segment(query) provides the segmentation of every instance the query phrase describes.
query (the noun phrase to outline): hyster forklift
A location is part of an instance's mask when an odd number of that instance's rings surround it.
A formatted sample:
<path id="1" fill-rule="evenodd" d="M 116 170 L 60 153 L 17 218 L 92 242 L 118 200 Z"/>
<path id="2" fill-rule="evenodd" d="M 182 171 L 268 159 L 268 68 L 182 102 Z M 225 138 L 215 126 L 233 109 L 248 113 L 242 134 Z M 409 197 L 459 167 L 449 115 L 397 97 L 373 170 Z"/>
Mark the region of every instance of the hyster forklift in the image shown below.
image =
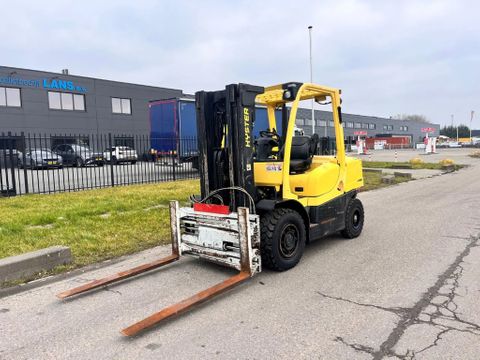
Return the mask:
<path id="1" fill-rule="evenodd" d="M 363 185 L 362 166 L 360 160 L 345 156 L 341 109 L 340 90 L 308 83 L 293 82 L 265 88 L 244 84 L 227 85 L 225 90 L 211 92 L 201 91 L 196 93 L 196 99 L 201 195 L 191 196 L 192 206 L 180 208 L 177 200 L 170 203 L 172 243 L 172 255 L 167 257 L 81 286 L 57 295 L 62 299 L 140 274 L 178 260 L 181 255 L 188 254 L 239 270 L 238 274 L 144 319 L 122 330 L 123 335 L 132 336 L 232 288 L 260 272 L 263 266 L 276 271 L 285 271 L 295 266 L 301 259 L 306 243 L 314 239 L 339 232 L 346 238 L 354 238 L 360 235 L 364 221 L 363 205 L 357 197 L 357 189 Z M 321 104 L 331 104 L 335 130 L 336 156 L 317 156 L 319 135 L 299 136 L 293 134 L 299 101 L 311 99 Z M 253 137 L 256 104 L 267 107 L 269 128 L 261 131 L 258 138 Z M 278 109 L 282 110 L 281 120 L 274 117 Z"/>

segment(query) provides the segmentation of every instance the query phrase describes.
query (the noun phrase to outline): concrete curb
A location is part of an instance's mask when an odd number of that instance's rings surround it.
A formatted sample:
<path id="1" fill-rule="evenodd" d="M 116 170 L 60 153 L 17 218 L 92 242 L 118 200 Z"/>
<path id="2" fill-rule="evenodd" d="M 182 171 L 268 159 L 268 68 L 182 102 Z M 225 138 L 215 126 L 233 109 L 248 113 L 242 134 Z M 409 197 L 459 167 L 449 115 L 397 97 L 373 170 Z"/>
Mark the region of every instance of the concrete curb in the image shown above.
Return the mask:
<path id="1" fill-rule="evenodd" d="M 43 271 L 47 271 L 52 269 L 59 265 L 64 265 L 72 262 L 71 248 L 63 246 L 54 246 L 48 248 L 2 259 L 0 259 L 0 283 L 4 282 L 24 279 Z"/>

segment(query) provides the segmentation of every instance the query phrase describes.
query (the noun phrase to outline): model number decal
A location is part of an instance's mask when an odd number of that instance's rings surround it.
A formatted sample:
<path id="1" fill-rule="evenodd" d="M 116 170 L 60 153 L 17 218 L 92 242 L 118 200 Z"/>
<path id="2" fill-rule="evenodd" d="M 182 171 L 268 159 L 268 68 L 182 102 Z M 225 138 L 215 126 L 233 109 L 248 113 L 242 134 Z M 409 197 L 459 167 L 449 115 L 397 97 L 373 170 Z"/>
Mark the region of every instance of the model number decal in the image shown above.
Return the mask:
<path id="1" fill-rule="evenodd" d="M 270 164 L 266 165 L 266 171 L 273 172 L 278 172 L 282 171 L 282 165 L 278 164 Z"/>

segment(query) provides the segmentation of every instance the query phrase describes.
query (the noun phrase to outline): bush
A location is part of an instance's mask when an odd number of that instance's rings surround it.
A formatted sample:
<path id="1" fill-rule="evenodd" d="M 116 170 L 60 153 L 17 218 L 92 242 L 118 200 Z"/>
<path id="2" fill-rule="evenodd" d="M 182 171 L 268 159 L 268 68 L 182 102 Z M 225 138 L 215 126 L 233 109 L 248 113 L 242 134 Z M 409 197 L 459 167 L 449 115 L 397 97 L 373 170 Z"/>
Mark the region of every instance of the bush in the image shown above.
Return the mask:
<path id="1" fill-rule="evenodd" d="M 411 158 L 413 159 L 409 160 L 409 163 L 413 165 L 419 165 L 424 163 L 424 161 L 422 159 L 418 158 Z"/>
<path id="2" fill-rule="evenodd" d="M 439 161 L 439 164 L 443 166 L 447 166 L 455 164 L 453 163 L 455 162 L 451 159 L 443 159 Z"/>

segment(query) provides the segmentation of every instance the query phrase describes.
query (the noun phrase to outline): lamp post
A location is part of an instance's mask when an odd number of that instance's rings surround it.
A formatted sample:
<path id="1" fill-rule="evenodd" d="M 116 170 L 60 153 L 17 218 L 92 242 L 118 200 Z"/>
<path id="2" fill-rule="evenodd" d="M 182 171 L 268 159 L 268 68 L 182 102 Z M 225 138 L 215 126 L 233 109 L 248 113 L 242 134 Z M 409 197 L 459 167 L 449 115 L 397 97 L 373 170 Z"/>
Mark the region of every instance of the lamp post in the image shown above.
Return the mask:
<path id="1" fill-rule="evenodd" d="M 470 141 L 473 145 L 472 134 L 472 123 L 474 115 L 474 110 L 471 111 L 470 127 Z"/>
<path id="2" fill-rule="evenodd" d="M 309 34 L 309 49 L 310 69 L 310 83 L 313 83 L 313 72 L 312 51 L 312 30 L 313 26 L 309 25 L 311 26 L 308 26 Z M 315 132 L 315 126 L 314 105 L 314 99 L 311 99 L 311 107 L 312 127 L 312 136 Z"/>

